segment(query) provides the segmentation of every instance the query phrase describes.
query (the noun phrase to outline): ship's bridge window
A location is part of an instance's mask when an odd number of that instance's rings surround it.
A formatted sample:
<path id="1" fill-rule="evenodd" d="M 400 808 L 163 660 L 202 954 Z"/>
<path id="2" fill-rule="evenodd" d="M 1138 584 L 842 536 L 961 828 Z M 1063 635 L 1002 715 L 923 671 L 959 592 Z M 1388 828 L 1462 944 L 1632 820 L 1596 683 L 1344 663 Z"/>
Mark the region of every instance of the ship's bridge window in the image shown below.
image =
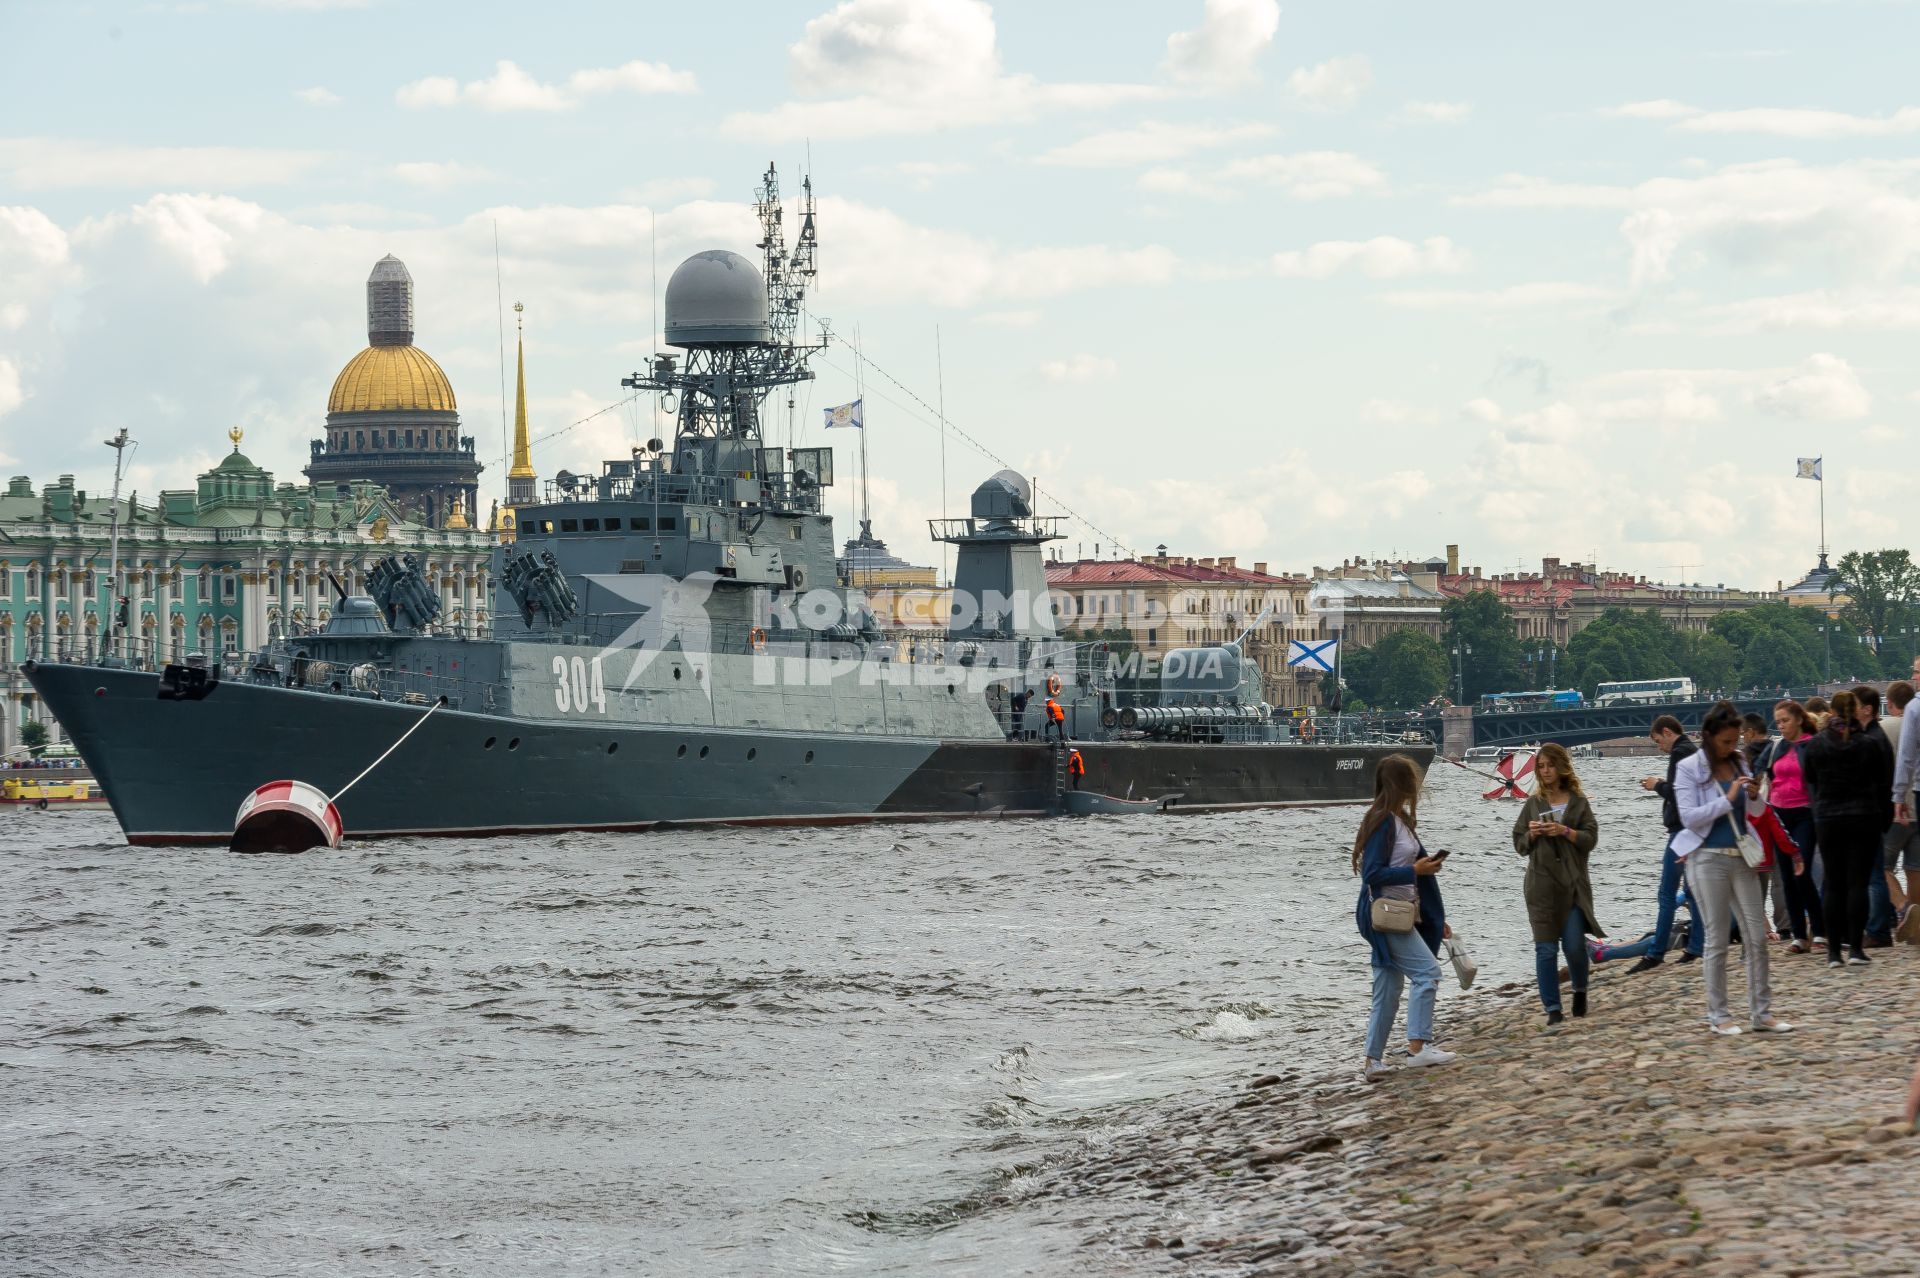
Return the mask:
<path id="1" fill-rule="evenodd" d="M 789 524 L 788 532 L 789 539 L 797 541 L 801 539 L 802 535 L 802 527 L 797 523 Z"/>
<path id="2" fill-rule="evenodd" d="M 651 527 L 651 523 L 649 517 L 634 517 L 630 522 L 632 530 L 642 532 L 649 531 Z"/>
<path id="3" fill-rule="evenodd" d="M 571 519 L 562 519 L 560 522 L 560 532 L 565 533 L 573 533 L 578 531 L 578 521 Z"/>
<path id="4" fill-rule="evenodd" d="M 581 527 L 583 532 L 596 532 L 600 531 L 600 519 L 589 518 L 581 520 Z"/>
<path id="5" fill-rule="evenodd" d="M 677 529 L 678 523 L 677 518 L 673 516 L 662 516 L 659 520 L 659 530 L 664 531 L 673 531 Z"/>

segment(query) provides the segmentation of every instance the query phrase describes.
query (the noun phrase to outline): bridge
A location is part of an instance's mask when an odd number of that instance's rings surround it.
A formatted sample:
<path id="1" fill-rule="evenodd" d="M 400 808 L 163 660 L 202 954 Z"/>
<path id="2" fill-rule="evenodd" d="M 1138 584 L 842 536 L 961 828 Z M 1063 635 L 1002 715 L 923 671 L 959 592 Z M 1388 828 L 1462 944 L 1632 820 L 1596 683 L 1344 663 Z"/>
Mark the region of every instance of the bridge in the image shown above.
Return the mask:
<path id="1" fill-rule="evenodd" d="M 1553 742 L 1571 746 L 1628 737 L 1645 737 L 1654 719 L 1663 714 L 1675 715 L 1690 732 L 1697 730 L 1706 712 L 1719 702 L 1716 698 L 1696 701 L 1598 707 L 1524 709 L 1498 712 L 1474 711 L 1471 715 L 1471 746 L 1512 746 Z M 1430 712 L 1418 720 L 1444 748 L 1464 749 L 1460 736 L 1449 739 L 1447 731 L 1450 724 L 1457 735 L 1464 715 Z M 1771 722 L 1772 708 L 1784 693 L 1774 692 L 1730 698 L 1743 713 L 1754 712 Z"/>

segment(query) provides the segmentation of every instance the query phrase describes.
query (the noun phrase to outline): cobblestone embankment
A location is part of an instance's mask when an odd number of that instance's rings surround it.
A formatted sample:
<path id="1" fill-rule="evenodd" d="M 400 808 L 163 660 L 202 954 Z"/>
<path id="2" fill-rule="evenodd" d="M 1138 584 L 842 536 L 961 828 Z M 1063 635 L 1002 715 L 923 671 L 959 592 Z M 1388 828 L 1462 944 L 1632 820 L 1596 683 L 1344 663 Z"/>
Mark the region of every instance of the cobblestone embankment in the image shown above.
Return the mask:
<path id="1" fill-rule="evenodd" d="M 1090 1233 L 1085 1243 L 1102 1269 L 1204 1274 L 1333 1274 L 1603 1278 L 1675 1274 L 1910 1275 L 1920 1272 L 1920 1243 L 1912 1236 L 1920 1150 L 1900 1116 L 1917 1044 L 1920 949 L 1877 949 L 1872 967 L 1829 970 L 1820 955 L 1788 955 L 1773 947 L 1775 1008 L 1798 1032 L 1721 1038 L 1707 1033 L 1698 963 L 1628 978 L 1623 963 L 1596 970 L 1591 1016 L 1548 1033 L 1530 988 L 1511 986 L 1463 1001 L 1443 993 L 1439 1023 L 1444 1045 L 1462 1054 L 1454 1066 L 1398 1071 L 1371 1087 L 1357 1079 L 1364 1007 L 1354 1008 L 1355 1070 L 1351 1079 L 1310 1081 L 1288 1073 L 1259 1077 L 1238 1095 L 1164 1110 L 1088 1157 L 1045 1173 L 1037 1192 L 1071 1218 L 1075 1200 L 1099 1200 L 1098 1219 L 1129 1221 Z M 1729 973 L 1733 1007 L 1742 1010 L 1746 991 L 1735 947 Z"/>

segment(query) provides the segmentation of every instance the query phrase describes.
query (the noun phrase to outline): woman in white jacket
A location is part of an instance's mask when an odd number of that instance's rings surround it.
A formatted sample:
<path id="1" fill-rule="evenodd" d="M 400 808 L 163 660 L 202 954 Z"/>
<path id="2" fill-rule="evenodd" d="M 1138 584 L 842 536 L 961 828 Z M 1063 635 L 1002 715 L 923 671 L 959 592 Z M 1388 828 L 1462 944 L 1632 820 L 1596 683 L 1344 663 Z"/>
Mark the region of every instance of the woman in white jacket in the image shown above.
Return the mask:
<path id="1" fill-rule="evenodd" d="M 1705 927 L 1704 965 L 1710 1030 L 1727 1036 L 1742 1033 L 1729 1011 L 1726 989 L 1726 967 L 1732 916 L 1738 910 L 1746 972 L 1751 1028 L 1757 1032 L 1789 1032 L 1793 1026 L 1772 1015 L 1763 891 L 1761 877 L 1748 867 L 1739 850 L 1740 836 L 1747 833 L 1747 806 L 1758 802 L 1758 783 L 1749 773 L 1739 743 L 1742 721 L 1739 710 L 1724 700 L 1712 708 L 1703 720 L 1700 750 L 1679 762 L 1673 785 L 1682 828 L 1672 841 L 1675 854 L 1684 856 L 1689 892 Z"/>

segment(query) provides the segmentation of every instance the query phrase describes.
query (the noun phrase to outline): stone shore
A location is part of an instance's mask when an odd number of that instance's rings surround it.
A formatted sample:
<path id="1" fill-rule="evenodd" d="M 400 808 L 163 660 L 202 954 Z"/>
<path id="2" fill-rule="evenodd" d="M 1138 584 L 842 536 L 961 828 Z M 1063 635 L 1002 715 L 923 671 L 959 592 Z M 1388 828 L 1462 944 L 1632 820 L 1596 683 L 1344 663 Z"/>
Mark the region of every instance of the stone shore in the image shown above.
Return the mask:
<path id="1" fill-rule="evenodd" d="M 1095 1271 L 1221 1275 L 1288 1274 L 1606 1278 L 1678 1274 L 1905 1275 L 1919 1274 L 1920 1148 L 1901 1116 L 1919 1037 L 1920 949 L 1874 949 L 1872 967 L 1828 970 L 1823 955 L 1791 955 L 1772 945 L 1775 1012 L 1798 1027 L 1789 1035 L 1712 1036 L 1705 1028 L 1701 966 L 1674 964 L 1631 978 L 1622 962 L 1595 969 L 1590 1017 L 1548 1032 L 1530 985 L 1461 995 L 1448 972 L 1437 1021 L 1443 1045 L 1461 1054 L 1453 1066 L 1396 1071 L 1372 1086 L 1357 1077 L 1365 1006 L 1354 1008 L 1355 1069 L 1344 1080 L 1263 1074 L 1235 1095 L 1165 1109 L 1073 1162 L 1038 1173 L 1034 1194 L 1065 1220 L 1085 1220 L 1084 1253 Z M 1733 1007 L 1743 1014 L 1746 985 L 1735 946 L 1728 976 Z"/>

